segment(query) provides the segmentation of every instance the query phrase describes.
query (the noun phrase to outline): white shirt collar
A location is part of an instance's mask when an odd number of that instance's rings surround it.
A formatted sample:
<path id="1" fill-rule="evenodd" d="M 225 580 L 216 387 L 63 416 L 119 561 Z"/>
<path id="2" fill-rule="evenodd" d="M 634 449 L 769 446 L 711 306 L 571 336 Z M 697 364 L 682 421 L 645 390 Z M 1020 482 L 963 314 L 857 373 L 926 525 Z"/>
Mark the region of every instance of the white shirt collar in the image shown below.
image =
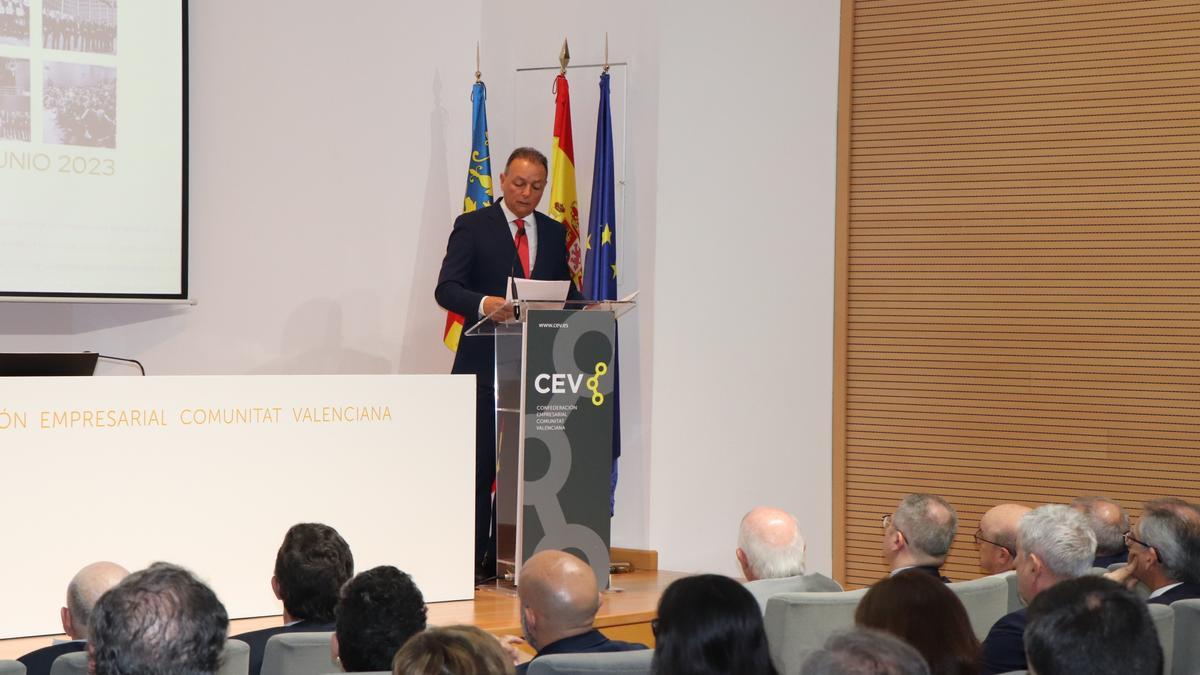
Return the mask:
<path id="1" fill-rule="evenodd" d="M 1178 586 L 1182 585 L 1183 582 L 1177 582 L 1175 583 L 1166 585 L 1154 591 L 1149 594 L 1148 599 L 1153 599 L 1158 597 L 1173 589 Z"/>
<path id="2" fill-rule="evenodd" d="M 506 220 L 509 224 L 513 224 L 518 217 L 509 209 L 504 201 L 500 201 L 500 205 L 505 215 Z M 532 229 L 536 229 L 536 222 L 534 213 L 530 213 L 522 218 L 524 220 L 526 228 Z"/>

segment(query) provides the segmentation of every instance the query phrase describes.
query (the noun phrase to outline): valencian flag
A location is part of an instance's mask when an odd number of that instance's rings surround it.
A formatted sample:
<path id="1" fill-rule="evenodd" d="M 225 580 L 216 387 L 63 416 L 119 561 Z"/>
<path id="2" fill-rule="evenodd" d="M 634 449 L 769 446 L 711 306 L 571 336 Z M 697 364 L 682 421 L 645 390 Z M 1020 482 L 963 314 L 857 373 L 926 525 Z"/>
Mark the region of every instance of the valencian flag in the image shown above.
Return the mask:
<path id="1" fill-rule="evenodd" d="M 492 183 L 485 103 L 486 97 L 486 88 L 482 81 L 476 81 L 472 91 L 473 110 L 472 115 L 472 148 L 468 171 L 463 213 L 490 206 L 493 200 Z M 453 312 L 448 312 L 444 331 L 443 342 L 451 351 L 456 351 L 464 328 L 465 318 Z"/>
<path id="2" fill-rule="evenodd" d="M 550 216 L 565 226 L 569 265 L 574 283 L 577 289 L 581 288 L 582 278 L 582 259 L 579 232 L 580 225 L 577 200 L 568 81 L 564 74 L 559 74 L 555 80 L 556 105 L 552 153 L 551 202 Z"/>
<path id="3" fill-rule="evenodd" d="M 613 147 L 610 105 L 610 75 L 605 71 L 600 77 L 600 98 L 597 126 L 593 180 L 586 248 L 583 294 L 589 300 L 617 300 L 616 219 Z M 621 452 L 620 425 L 619 372 L 615 345 L 611 369 L 614 378 L 613 399 L 613 490 L 615 490 L 616 462 Z M 613 497 L 610 493 L 610 506 Z"/>

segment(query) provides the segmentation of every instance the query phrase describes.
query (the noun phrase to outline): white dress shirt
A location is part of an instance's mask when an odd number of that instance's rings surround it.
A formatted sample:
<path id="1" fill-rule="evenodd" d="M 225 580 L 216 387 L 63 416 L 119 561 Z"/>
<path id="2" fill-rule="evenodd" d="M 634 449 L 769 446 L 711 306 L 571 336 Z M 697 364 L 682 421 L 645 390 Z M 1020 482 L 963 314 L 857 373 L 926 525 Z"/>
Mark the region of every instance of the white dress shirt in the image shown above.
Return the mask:
<path id="1" fill-rule="evenodd" d="M 538 237 L 535 214 L 532 212 L 523 218 L 525 233 L 527 239 L 530 268 L 529 272 L 531 276 L 536 258 Z M 499 204 L 502 209 L 509 226 L 510 233 L 515 243 L 518 228 L 515 222 L 518 218 L 510 211 L 503 200 Z M 478 314 L 481 318 L 485 316 L 484 309 L 484 302 L 487 296 L 481 299 L 478 309 Z"/>

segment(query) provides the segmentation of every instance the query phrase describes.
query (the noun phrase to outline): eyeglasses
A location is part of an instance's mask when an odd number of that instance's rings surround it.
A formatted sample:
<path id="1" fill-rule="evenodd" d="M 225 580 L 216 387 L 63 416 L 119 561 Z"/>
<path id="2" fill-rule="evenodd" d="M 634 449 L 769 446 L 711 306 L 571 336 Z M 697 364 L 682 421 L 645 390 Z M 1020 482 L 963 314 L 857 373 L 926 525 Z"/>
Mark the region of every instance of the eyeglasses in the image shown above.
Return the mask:
<path id="1" fill-rule="evenodd" d="M 1129 542 L 1134 542 L 1146 549 L 1151 549 L 1155 550 L 1158 556 L 1158 562 L 1166 567 L 1166 563 L 1160 551 L 1155 547 L 1141 540 L 1134 537 L 1131 530 L 1130 530 L 1123 533 L 1124 542 L 1127 548 L 1129 547 Z"/>
<path id="2" fill-rule="evenodd" d="M 973 535 L 975 544 L 978 546 L 980 542 L 984 542 L 1005 550 L 1012 556 L 1015 557 L 1016 555 L 1012 548 L 987 539 L 983 537 L 982 529 L 978 529 Z"/>
<path id="3" fill-rule="evenodd" d="M 898 532 L 907 539 L 907 537 L 904 532 L 894 525 L 894 519 L 892 514 L 884 514 L 881 518 L 882 527 L 886 533 L 889 527 L 893 527 Z"/>

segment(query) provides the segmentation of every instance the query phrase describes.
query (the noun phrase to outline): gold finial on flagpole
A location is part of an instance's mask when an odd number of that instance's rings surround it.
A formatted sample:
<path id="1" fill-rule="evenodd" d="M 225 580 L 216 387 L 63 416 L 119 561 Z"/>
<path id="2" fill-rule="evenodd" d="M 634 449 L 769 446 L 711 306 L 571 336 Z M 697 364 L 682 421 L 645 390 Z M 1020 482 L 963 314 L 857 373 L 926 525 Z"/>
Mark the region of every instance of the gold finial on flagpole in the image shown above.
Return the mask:
<path id="1" fill-rule="evenodd" d="M 608 73 L 610 68 L 609 61 L 609 51 L 608 34 L 606 31 L 605 35 L 604 60 L 603 72 Z"/>
<path id="2" fill-rule="evenodd" d="M 481 82 L 481 70 L 480 49 L 480 45 L 477 41 L 476 58 L 476 69 L 475 74 L 476 82 Z"/>
<path id="3" fill-rule="evenodd" d="M 559 60 L 561 65 L 560 75 L 561 74 L 565 75 L 570 58 L 568 43 L 566 38 L 564 38 L 563 46 L 561 51 Z"/>

